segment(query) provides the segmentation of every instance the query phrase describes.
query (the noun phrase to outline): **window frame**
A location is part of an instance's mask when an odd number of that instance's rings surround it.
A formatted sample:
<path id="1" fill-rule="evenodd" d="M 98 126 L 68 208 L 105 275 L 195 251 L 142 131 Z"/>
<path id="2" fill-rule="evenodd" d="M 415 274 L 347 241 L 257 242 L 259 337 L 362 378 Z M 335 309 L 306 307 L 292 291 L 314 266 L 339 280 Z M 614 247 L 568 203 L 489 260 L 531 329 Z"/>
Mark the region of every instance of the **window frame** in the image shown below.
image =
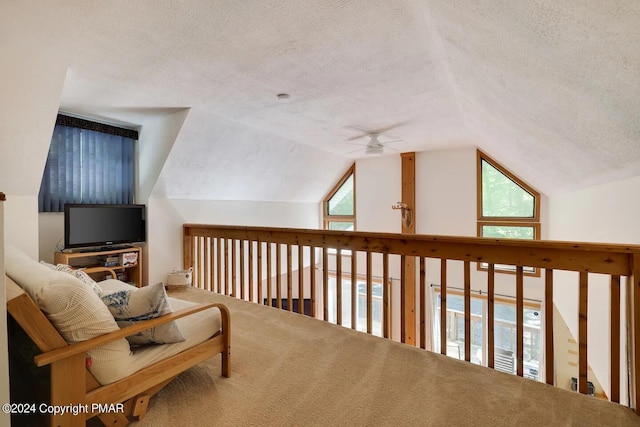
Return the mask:
<path id="1" fill-rule="evenodd" d="M 541 198 L 540 193 L 499 163 L 478 149 L 477 156 L 477 237 L 485 238 L 482 233 L 483 226 L 529 227 L 533 227 L 534 231 L 534 238 L 531 240 L 541 240 L 541 231 L 540 212 Z M 497 170 L 533 197 L 534 207 L 533 217 L 509 217 L 483 216 L 482 167 L 483 160 Z M 525 271 L 524 274 L 528 276 L 540 277 L 540 268 L 534 268 L 533 271 Z M 510 269 L 496 268 L 494 272 L 505 274 L 516 274 Z M 480 271 L 486 271 L 489 269 L 478 262 L 476 268 Z"/>
<path id="2" fill-rule="evenodd" d="M 357 230 L 356 225 L 356 173 L 355 164 L 354 162 L 327 194 L 323 200 L 322 204 L 323 218 L 323 229 L 328 230 L 331 222 L 349 222 L 353 224 L 353 231 Z M 351 176 L 353 176 L 353 215 L 329 215 L 329 201 L 349 178 Z"/>

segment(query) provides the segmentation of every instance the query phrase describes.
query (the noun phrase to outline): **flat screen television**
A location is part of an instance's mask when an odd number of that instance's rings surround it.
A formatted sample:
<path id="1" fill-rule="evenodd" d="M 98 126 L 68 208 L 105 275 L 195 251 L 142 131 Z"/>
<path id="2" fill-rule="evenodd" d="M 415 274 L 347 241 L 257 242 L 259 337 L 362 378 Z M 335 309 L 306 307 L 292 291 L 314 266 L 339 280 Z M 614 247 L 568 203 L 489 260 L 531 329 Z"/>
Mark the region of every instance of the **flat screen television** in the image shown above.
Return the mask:
<path id="1" fill-rule="evenodd" d="M 89 247 L 112 246 L 142 242 L 146 241 L 146 224 L 145 205 L 83 204 L 66 204 L 64 210 L 64 245 L 66 249 Z"/>

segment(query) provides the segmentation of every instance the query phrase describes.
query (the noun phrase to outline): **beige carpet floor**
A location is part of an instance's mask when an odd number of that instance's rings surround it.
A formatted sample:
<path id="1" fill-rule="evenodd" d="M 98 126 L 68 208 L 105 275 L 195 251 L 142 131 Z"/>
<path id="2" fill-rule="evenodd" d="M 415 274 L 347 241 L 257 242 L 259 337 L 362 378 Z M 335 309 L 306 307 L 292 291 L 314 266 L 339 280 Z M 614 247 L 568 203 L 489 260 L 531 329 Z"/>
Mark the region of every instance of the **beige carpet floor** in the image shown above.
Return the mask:
<path id="1" fill-rule="evenodd" d="M 455 360 L 398 343 L 368 335 L 295 314 L 197 290 L 172 293 L 176 297 L 196 302 L 213 301 L 227 303 L 232 315 L 232 373 L 230 378 L 220 377 L 220 356 L 213 358 L 182 374 L 152 399 L 145 420 L 133 424 L 137 426 L 486 426 L 623 426 L 640 425 L 640 419 L 628 408 Z"/>

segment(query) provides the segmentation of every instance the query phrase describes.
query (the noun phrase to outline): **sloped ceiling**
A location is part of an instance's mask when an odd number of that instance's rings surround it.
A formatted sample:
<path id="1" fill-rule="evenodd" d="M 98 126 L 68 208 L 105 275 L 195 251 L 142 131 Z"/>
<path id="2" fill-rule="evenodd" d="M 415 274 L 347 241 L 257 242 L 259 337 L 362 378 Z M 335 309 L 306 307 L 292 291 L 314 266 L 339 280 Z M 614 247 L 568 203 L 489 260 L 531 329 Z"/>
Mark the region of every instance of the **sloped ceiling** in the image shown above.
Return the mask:
<path id="1" fill-rule="evenodd" d="M 154 194 L 175 198 L 292 201 L 318 201 L 353 160 L 366 154 L 345 140 L 361 135 L 360 129 L 386 129 L 379 140 L 402 139 L 388 145 L 400 151 L 419 151 L 467 145 L 479 146 L 546 194 L 640 174 L 640 4 L 637 0 L 579 1 L 442 0 L 388 1 L 359 0 L 163 1 L 68 1 L 60 2 L 3 2 L 0 11 L 13 45 L 38 43 L 43 51 L 59 51 L 68 68 L 60 102 L 61 109 L 107 117 L 115 110 L 123 117 L 129 111 L 190 108 L 159 177 Z M 277 93 L 290 93 L 289 103 L 278 102 Z"/>

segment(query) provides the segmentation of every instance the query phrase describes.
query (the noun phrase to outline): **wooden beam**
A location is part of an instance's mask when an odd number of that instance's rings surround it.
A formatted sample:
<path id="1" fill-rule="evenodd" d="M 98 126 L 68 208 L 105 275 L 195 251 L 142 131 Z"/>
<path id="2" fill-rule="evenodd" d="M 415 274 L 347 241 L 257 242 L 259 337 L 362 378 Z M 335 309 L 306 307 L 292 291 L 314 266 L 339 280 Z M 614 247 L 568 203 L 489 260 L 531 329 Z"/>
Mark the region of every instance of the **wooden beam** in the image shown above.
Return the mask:
<path id="1" fill-rule="evenodd" d="M 405 297 L 404 314 L 405 318 L 403 342 L 412 345 L 416 345 L 416 261 L 414 256 L 407 256 L 405 259 Z M 402 219 L 402 234 L 406 234 L 415 235 L 415 152 L 401 153 L 402 165 L 402 202 L 409 210 L 410 224 Z"/>
<path id="2" fill-rule="evenodd" d="M 630 302 L 631 314 L 628 327 L 630 331 L 631 340 L 630 344 L 632 357 L 631 362 L 631 385 L 630 406 L 635 409 L 636 414 L 640 413 L 640 323 L 640 254 L 634 254 L 632 258 L 632 266 L 633 274 L 628 283 L 630 294 Z"/>

